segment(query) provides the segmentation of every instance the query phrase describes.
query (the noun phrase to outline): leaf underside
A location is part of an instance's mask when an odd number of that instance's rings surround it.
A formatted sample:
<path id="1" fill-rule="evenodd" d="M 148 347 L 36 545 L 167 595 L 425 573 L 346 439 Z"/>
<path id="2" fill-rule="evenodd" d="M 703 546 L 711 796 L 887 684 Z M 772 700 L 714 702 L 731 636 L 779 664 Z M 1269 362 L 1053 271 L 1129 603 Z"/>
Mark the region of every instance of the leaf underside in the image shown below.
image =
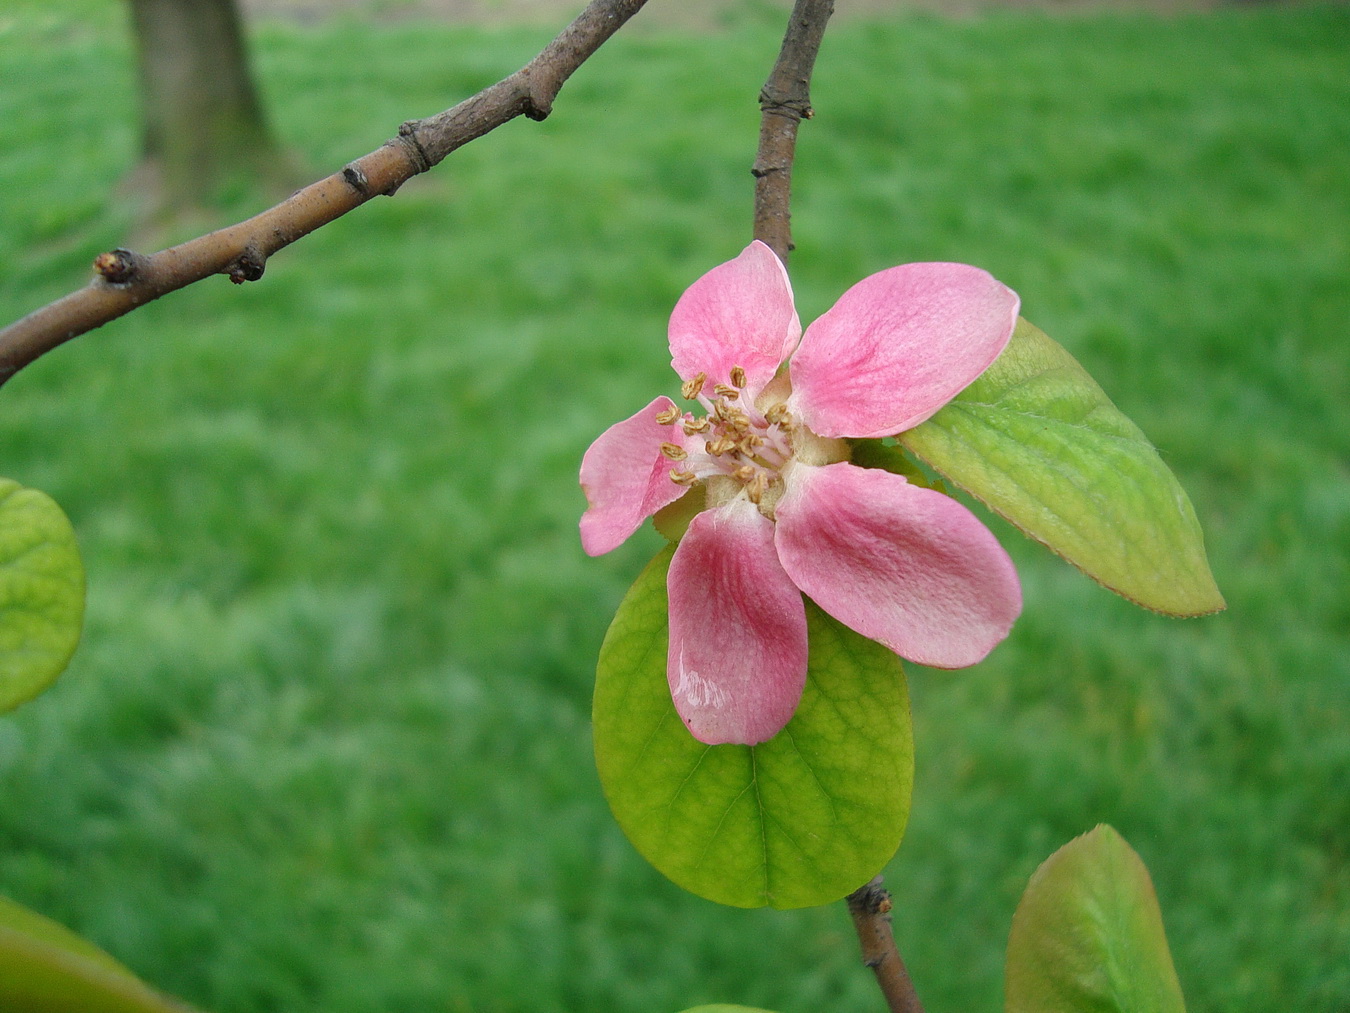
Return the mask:
<path id="1" fill-rule="evenodd" d="M 1014 915 L 1005 971 L 1005 1013 L 1185 1013 L 1183 997 L 1169 951 L 1153 885 L 1143 861 L 1111 826 L 1101 825 L 1059 849 L 1034 873 Z"/>
<path id="2" fill-rule="evenodd" d="M 1113 403 L 1067 351 L 1020 317 L 1009 346 L 988 370 L 929 420 L 897 437 L 903 445 L 956 484 L 1114 592 L 1149 609 L 1176 616 L 1206 615 L 1226 607 L 1209 569 L 1198 519 L 1186 494 L 1147 438 Z"/>
<path id="3" fill-rule="evenodd" d="M 676 884 L 704 898 L 732 906 L 793 908 L 834 902 L 870 879 L 895 854 L 907 820 L 913 771 L 913 753 L 907 690 L 899 659 L 888 650 L 853 633 L 807 602 L 810 657 L 806 687 L 796 715 L 774 739 L 756 746 L 707 745 L 694 739 L 674 711 L 666 675 L 667 627 L 666 574 L 674 548 L 668 546 L 646 567 L 622 602 L 601 649 L 594 703 L 595 750 L 601 781 L 615 817 L 640 854 Z"/>

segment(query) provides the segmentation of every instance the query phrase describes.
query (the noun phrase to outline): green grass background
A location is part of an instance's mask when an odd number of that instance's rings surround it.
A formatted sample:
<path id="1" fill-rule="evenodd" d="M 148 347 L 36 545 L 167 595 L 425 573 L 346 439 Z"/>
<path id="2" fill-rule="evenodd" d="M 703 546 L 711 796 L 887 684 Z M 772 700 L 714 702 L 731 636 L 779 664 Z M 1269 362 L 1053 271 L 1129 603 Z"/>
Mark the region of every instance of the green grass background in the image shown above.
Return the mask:
<path id="1" fill-rule="evenodd" d="M 751 12 L 712 36 L 624 30 L 574 78 L 544 125 L 518 121 L 460 151 L 434 172 L 279 254 L 255 286 L 208 280 L 76 341 L 30 367 L 0 392 L 0 473 L 53 494 L 75 521 L 90 572 L 88 630 L 72 668 L 49 694 L 0 722 L 0 891 L 85 933 L 160 986 L 215 1012 L 674 1010 L 712 1000 L 796 1011 L 878 1009 L 841 905 L 789 913 L 722 909 L 680 892 L 640 861 L 610 819 L 593 771 L 588 716 L 595 653 L 618 598 L 660 541 L 650 530 L 599 561 L 578 548 L 576 465 L 595 433 L 672 386 L 664 319 L 685 284 L 747 242 L 757 94 L 782 28 Z M 1071 350 L 1159 446 L 1194 498 L 1230 611 L 1213 619 L 1172 621 L 1135 610 L 999 523 L 1024 579 L 1027 609 L 1009 641 L 976 670 L 911 670 L 919 765 L 911 830 L 888 872 L 902 948 L 932 1013 L 999 1009 L 1003 944 L 1019 892 L 1040 859 L 1099 821 L 1114 823 L 1151 866 L 1191 1011 L 1350 1011 L 1350 339 L 1350 11 L 1333 7 L 1232 10 L 1206 15 L 1002 13 L 955 22 L 920 16 L 838 25 L 826 38 L 796 172 L 794 280 L 806 321 L 865 273 L 913 259 L 980 263 L 1021 293 L 1025 314 Z M 0 318 L 12 318 L 83 282 L 93 254 L 126 241 L 132 222 L 113 190 L 136 156 L 134 68 L 117 6 L 23 0 L 0 11 Z M 404 118 L 432 113 L 517 68 L 550 32 L 339 21 L 256 25 L 256 64 L 277 128 L 317 174 L 378 146 Z"/>

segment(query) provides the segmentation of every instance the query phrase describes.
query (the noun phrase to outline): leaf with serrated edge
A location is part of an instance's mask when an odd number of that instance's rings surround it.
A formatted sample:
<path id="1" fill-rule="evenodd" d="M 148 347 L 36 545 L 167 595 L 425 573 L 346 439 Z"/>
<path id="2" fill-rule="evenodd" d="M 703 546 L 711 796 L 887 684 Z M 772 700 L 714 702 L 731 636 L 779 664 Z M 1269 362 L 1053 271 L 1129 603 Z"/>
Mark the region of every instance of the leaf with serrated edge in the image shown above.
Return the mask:
<path id="1" fill-rule="evenodd" d="M 790 908 L 831 903 L 875 876 L 898 847 L 907 819 L 913 770 L 912 740 L 907 690 L 899 660 L 891 651 L 850 631 L 807 602 L 810 654 L 806 688 L 795 716 L 775 738 L 758 746 L 705 745 L 692 737 L 675 712 L 666 678 L 667 618 L 666 574 L 674 548 L 669 546 L 648 565 L 622 602 L 601 649 L 594 703 L 595 750 L 601 780 L 615 817 L 638 851 L 676 884 L 704 898 L 733 906 Z"/>
<path id="2" fill-rule="evenodd" d="M 1169 950 L 1153 885 L 1143 861 L 1111 826 L 1101 825 L 1059 849 L 1034 873 L 1014 915 L 1005 971 L 1005 1013 L 1184 1013 L 1184 1002 Z"/>
<path id="3" fill-rule="evenodd" d="M 63 672 L 77 646 L 83 621 L 85 581 L 74 533 L 62 510 L 44 493 L 22 487 L 10 480 L 0 478 L 0 714 L 9 711 L 40 694 Z"/>
<path id="4" fill-rule="evenodd" d="M 1199 524 L 1187 495 L 1142 432 L 1112 404 L 1103 391 L 1067 351 L 1020 317 L 1010 345 L 986 372 L 926 422 L 898 436 L 903 445 L 956 484 L 1114 592 L 1149 609 L 1176 616 L 1204 615 L 1226 607 L 1208 566 Z"/>
<path id="5" fill-rule="evenodd" d="M 0 896 L 0 1010 L 37 1011 L 44 1013 L 190 1013 L 188 1007 L 152 990 L 109 955 L 69 929 Z"/>

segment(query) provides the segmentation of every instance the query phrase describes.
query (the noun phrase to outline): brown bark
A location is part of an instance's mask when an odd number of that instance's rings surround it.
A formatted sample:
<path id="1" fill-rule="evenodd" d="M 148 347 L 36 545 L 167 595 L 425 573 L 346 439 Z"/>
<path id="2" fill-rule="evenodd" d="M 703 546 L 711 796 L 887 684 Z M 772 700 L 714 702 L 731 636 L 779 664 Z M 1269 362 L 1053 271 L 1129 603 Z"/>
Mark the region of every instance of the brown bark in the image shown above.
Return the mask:
<path id="1" fill-rule="evenodd" d="M 166 294 L 221 272 L 237 283 L 261 279 L 269 256 L 379 195 L 393 195 L 406 180 L 433 167 L 454 150 L 518 116 L 543 121 L 564 83 L 603 43 L 644 6 L 647 0 L 593 0 L 540 54 L 515 73 L 440 114 L 402 124 L 398 136 L 334 174 L 300 190 L 276 206 L 248 220 L 147 256 L 120 249 L 98 255 L 93 264 L 96 277 L 86 286 L 0 329 L 0 385 L 34 360 L 66 342 Z"/>
<path id="2" fill-rule="evenodd" d="M 882 886 L 882 877 L 878 876 L 848 896 L 847 903 L 859 940 L 864 965 L 872 969 L 890 1013 L 923 1013 L 923 1008 L 895 943 L 891 927 L 892 900 L 890 894 Z"/>
<path id="3" fill-rule="evenodd" d="M 250 71 L 240 12 L 235 0 L 128 0 L 137 44 L 142 116 L 142 163 L 131 184 L 148 201 L 150 213 L 212 204 L 230 185 L 267 179 L 279 160 Z"/>
<path id="4" fill-rule="evenodd" d="M 759 146 L 752 173 L 756 179 L 754 207 L 754 237 L 766 243 L 786 265 L 792 246 L 790 224 L 791 175 L 799 122 L 813 116 L 809 93 L 810 78 L 828 21 L 834 10 L 833 0 L 796 0 L 778 58 L 759 96 L 762 114 Z"/>

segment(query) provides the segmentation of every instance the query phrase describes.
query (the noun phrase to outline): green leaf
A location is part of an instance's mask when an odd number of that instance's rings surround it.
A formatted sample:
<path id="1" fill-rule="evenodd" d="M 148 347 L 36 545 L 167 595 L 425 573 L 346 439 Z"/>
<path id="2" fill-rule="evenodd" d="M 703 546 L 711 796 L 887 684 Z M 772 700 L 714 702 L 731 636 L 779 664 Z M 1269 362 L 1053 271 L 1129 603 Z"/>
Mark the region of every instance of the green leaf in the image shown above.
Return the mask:
<path id="1" fill-rule="evenodd" d="M 74 533 L 60 508 L 44 493 L 24 488 L 10 480 L 0 478 L 0 713 L 7 712 L 44 691 L 66 667 L 78 642 L 83 620 L 85 581 Z"/>
<path id="2" fill-rule="evenodd" d="M 1005 1013 L 1184 1013 L 1184 1002 L 1170 954 L 1154 889 L 1144 862 L 1112 827 L 1103 824 L 1059 849 L 1034 873 L 1014 915 L 1005 974 Z"/>
<path id="3" fill-rule="evenodd" d="M 1173 616 L 1206 615 L 1226 607 L 1210 573 L 1199 524 L 1187 495 L 1142 432 L 1117 409 L 1087 373 L 1063 348 L 1020 317 L 1008 348 L 985 373 L 928 421 L 898 436 L 903 444 L 942 474 L 1113 591 L 1142 606 Z"/>
<path id="4" fill-rule="evenodd" d="M 829 903 L 848 894 L 876 874 L 897 850 L 907 819 L 913 770 L 912 741 L 907 690 L 899 660 L 892 652 L 850 631 L 807 602 L 810 657 L 806 687 L 796 715 L 775 738 L 758 746 L 706 745 L 693 738 L 675 712 L 666 678 L 667 628 L 666 574 L 674 548 L 669 546 L 648 565 L 623 600 L 601 648 L 594 702 L 594 729 L 597 763 L 604 790 L 617 820 L 638 851 L 673 882 L 704 898 L 732 906 L 792 908 Z"/>
<path id="5" fill-rule="evenodd" d="M 185 1013 L 188 1007 L 149 988 L 110 956 L 69 929 L 0 896 L 0 1009 L 37 1013 Z"/>
<path id="6" fill-rule="evenodd" d="M 681 1013 L 772 1013 L 763 1009 L 726 1004 L 712 1004 L 691 1008 Z"/>

